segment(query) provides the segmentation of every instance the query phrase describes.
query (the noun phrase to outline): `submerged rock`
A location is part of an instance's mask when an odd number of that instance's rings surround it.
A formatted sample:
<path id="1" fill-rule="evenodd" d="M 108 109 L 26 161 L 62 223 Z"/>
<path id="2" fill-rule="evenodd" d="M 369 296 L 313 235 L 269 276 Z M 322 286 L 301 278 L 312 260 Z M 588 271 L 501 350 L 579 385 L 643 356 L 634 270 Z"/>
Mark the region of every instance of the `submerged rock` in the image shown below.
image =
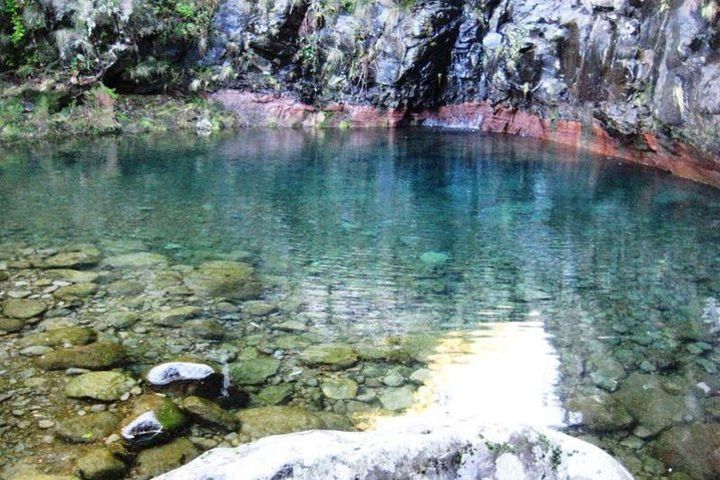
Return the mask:
<path id="1" fill-rule="evenodd" d="M 388 410 L 395 411 L 403 410 L 412 406 L 414 399 L 414 389 L 408 385 L 403 387 L 395 388 L 388 388 L 383 391 L 380 396 L 380 401 L 383 407 Z"/>
<path id="2" fill-rule="evenodd" d="M 676 426 L 663 433 L 651 447 L 652 452 L 669 467 L 691 475 L 696 480 L 711 480 L 720 478 L 720 424 L 716 423 Z"/>
<path id="3" fill-rule="evenodd" d="M 8 317 L 18 319 L 28 319 L 39 316 L 47 310 L 48 306 L 44 301 L 36 299 L 10 299 L 5 302 L 3 309 L 3 314 Z"/>
<path id="4" fill-rule="evenodd" d="M 135 381 L 131 378 L 119 372 L 108 371 L 106 372 L 91 372 L 80 375 L 70 380 L 65 389 L 65 393 L 68 397 L 75 398 L 90 398 L 103 401 L 113 401 L 119 399 L 135 385 Z"/>
<path id="5" fill-rule="evenodd" d="M 148 252 L 137 252 L 135 253 L 129 253 L 106 258 L 102 263 L 105 266 L 121 269 L 150 268 L 149 267 L 165 266 L 169 263 L 165 256 Z"/>
<path id="6" fill-rule="evenodd" d="M 155 395 L 144 395 L 137 398 L 133 407 L 131 415 L 124 421 L 121 433 L 122 438 L 129 444 L 134 446 L 151 444 L 168 437 L 171 434 L 185 426 L 187 420 L 185 416 L 173 401 L 168 398 Z"/>
<path id="7" fill-rule="evenodd" d="M 226 411 L 210 400 L 201 397 L 191 396 L 184 399 L 181 404 L 183 409 L 199 420 L 204 423 L 223 428 L 229 431 L 232 431 L 238 428 L 239 424 L 238 420 L 230 413 Z"/>
<path id="8" fill-rule="evenodd" d="M 95 447 L 77 460 L 77 468 L 84 479 L 89 480 L 108 480 L 122 477 L 126 469 L 125 464 L 109 450 L 104 447 Z"/>
<path id="9" fill-rule="evenodd" d="M 608 432 L 627 429 L 633 425 L 634 419 L 626 409 L 618 402 L 608 394 L 595 395 L 571 398 L 568 402 L 568 408 L 570 411 L 580 413 L 581 417 L 577 423 L 587 426 L 591 430 L 599 432 Z"/>
<path id="10" fill-rule="evenodd" d="M 312 346 L 303 351 L 300 356 L 300 360 L 307 365 L 315 366 L 322 365 L 339 369 L 351 367 L 356 364 L 358 360 L 358 356 L 354 349 L 346 345 L 340 344 L 323 344 Z"/>
<path id="11" fill-rule="evenodd" d="M 551 430 L 525 428 L 509 429 L 484 427 L 470 422 L 436 425 L 424 421 L 413 427 L 362 432 L 317 431 L 297 433 L 269 438 L 235 448 L 212 450 L 188 465 L 162 476 L 157 480 L 228 480 L 232 479 L 255 480 L 274 478 L 305 480 L 327 479 L 346 480 L 369 480 L 399 478 L 414 478 L 471 480 L 481 478 L 492 478 L 500 480 L 561 480 L 581 479 L 632 480 L 632 476 L 615 460 L 597 447 Z"/>
<path id="12" fill-rule="evenodd" d="M 63 349 L 48 353 L 36 360 L 37 365 L 44 370 L 55 370 L 73 367 L 95 370 L 103 369 L 121 365 L 126 360 L 126 354 L 123 346 L 115 343 L 105 342 L 100 342 L 87 345 Z"/>
<path id="13" fill-rule="evenodd" d="M 234 300 L 245 300 L 258 297 L 263 289 L 256 277 L 254 268 L 247 264 L 239 262 L 223 261 L 210 261 L 202 264 L 195 270 L 187 274 L 184 280 L 186 284 L 196 295 L 214 297 L 222 297 Z"/>
<path id="14" fill-rule="evenodd" d="M 121 420 L 120 416 L 116 413 L 112 412 L 98 412 L 96 413 L 91 413 L 66 420 L 57 425 L 56 432 L 59 437 L 67 441 L 75 443 L 92 443 L 103 439 L 115 431 Z"/>
<path id="15" fill-rule="evenodd" d="M 84 327 L 64 327 L 46 331 L 29 334 L 22 338 L 21 345 L 29 346 L 34 345 L 54 346 L 73 345 L 78 346 L 85 345 L 95 340 L 96 336 L 95 331 L 90 328 Z"/>
<path id="16" fill-rule="evenodd" d="M 259 357 L 243 360 L 230 364 L 229 371 L 229 375 L 233 382 L 242 385 L 255 385 L 264 383 L 266 379 L 276 374 L 279 368 L 280 363 L 278 359 L 270 356 L 257 356 Z"/>
<path id="17" fill-rule="evenodd" d="M 152 317 L 154 322 L 160 325 L 172 327 L 177 327 L 182 325 L 186 320 L 197 317 L 202 312 L 201 308 L 194 306 L 182 306 L 184 307 L 179 307 L 157 312 Z"/>
<path id="18" fill-rule="evenodd" d="M 94 295 L 98 290 L 98 286 L 93 283 L 77 283 L 60 288 L 53 293 L 53 296 L 59 300 L 66 301 L 71 301 L 83 299 Z"/>
<path id="19" fill-rule="evenodd" d="M 352 379 L 339 377 L 341 378 L 331 378 L 322 382 L 321 389 L 324 395 L 330 399 L 339 400 L 352 399 L 357 396 L 358 384 L 354 381 Z"/>
<path id="20" fill-rule="evenodd" d="M 138 454 L 136 462 L 135 477 L 139 480 L 146 480 L 178 467 L 197 457 L 200 453 L 194 445 L 188 439 L 180 438 L 168 444 L 144 450 Z M 208 478 L 212 476 L 212 472 L 206 472 Z"/>
<path id="21" fill-rule="evenodd" d="M 62 280 L 74 283 L 93 283 L 98 279 L 99 275 L 98 273 L 90 271 L 84 271 L 69 269 L 57 269 L 53 270 L 49 270 L 43 275 L 46 277 L 55 280 Z"/>
<path id="22" fill-rule="evenodd" d="M 290 406 L 268 406 L 243 410 L 237 413 L 242 425 L 241 433 L 246 439 L 253 440 L 268 436 L 314 429 L 326 428 L 326 424 L 320 415 L 300 407 Z"/>
<path id="23" fill-rule="evenodd" d="M 100 259 L 100 252 L 94 246 L 75 251 L 61 252 L 45 259 L 39 265 L 44 268 L 56 268 L 69 269 L 89 267 L 96 265 Z"/>

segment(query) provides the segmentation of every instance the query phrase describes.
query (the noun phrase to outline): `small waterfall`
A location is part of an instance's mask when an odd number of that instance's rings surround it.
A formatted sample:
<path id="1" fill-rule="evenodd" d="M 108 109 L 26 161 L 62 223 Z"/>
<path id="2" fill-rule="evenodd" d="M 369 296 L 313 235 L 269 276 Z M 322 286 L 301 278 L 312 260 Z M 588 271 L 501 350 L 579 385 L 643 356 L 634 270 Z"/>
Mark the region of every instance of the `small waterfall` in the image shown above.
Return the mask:
<path id="1" fill-rule="evenodd" d="M 222 369 L 223 381 L 221 391 L 221 397 L 228 397 L 229 393 L 230 382 L 229 369 L 229 365 L 227 356 L 223 356 L 222 361 Z"/>

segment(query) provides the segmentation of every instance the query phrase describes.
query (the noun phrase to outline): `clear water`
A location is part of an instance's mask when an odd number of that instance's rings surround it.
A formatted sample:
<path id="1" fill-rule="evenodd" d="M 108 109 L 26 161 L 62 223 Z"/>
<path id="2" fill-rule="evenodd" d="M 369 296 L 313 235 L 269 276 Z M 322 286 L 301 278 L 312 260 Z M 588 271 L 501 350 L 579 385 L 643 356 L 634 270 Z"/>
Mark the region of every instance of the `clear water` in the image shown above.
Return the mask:
<path id="1" fill-rule="evenodd" d="M 300 319 L 318 328 L 325 340 L 354 341 L 400 333 L 474 331 L 483 324 L 498 322 L 541 322 L 560 360 L 560 382 L 555 388 L 560 398 L 618 389 L 633 371 L 685 378 L 684 389 L 697 396 L 696 382 L 720 388 L 720 347 L 714 334 L 720 296 L 720 192 L 647 169 L 625 165 L 530 140 L 483 136 L 473 133 L 401 130 L 348 132 L 252 131 L 235 136 L 206 139 L 187 137 L 105 139 L 54 146 L 18 146 L 0 153 L 0 241 L 4 248 L 49 248 L 90 241 L 107 251 L 129 249 L 137 245 L 168 256 L 174 264 L 194 264 L 223 255 L 252 261 L 267 283 L 266 298 L 279 304 L 290 319 Z M 656 475 L 659 467 L 640 450 L 619 445 L 629 434 L 596 435 L 639 474 Z M 683 333 L 692 328 L 701 331 L 701 338 L 687 339 Z M 708 421 L 711 415 L 701 410 L 694 419 Z"/>

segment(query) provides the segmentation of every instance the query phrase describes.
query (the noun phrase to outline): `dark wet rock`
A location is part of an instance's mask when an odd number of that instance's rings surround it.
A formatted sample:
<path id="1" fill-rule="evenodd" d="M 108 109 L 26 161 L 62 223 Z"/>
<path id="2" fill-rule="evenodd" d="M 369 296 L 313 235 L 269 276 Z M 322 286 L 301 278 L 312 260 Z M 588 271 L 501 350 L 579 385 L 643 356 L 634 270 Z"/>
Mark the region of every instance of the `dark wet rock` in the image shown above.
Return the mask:
<path id="1" fill-rule="evenodd" d="M 166 266 L 168 262 L 167 258 L 165 256 L 148 252 L 135 252 L 109 257 L 103 260 L 102 265 L 113 268 L 122 269 L 138 269 L 162 266 Z"/>
<path id="2" fill-rule="evenodd" d="M 258 357 L 241 360 L 230 364 L 229 373 L 230 377 L 234 383 L 241 385 L 255 385 L 264 383 L 270 377 L 276 374 L 279 368 L 280 363 L 278 359 L 270 356 L 258 356 Z"/>
<path id="3" fill-rule="evenodd" d="M 78 346 L 85 345 L 94 341 L 96 337 L 96 333 L 93 329 L 85 327 L 65 327 L 29 334 L 22 338 L 20 344 L 25 346 L 36 345 L 41 345 L 54 347 L 59 346 Z"/>
<path id="4" fill-rule="evenodd" d="M 199 455 L 200 453 L 194 445 L 187 439 L 181 438 L 173 441 L 168 444 L 143 450 L 137 455 L 135 470 L 135 475 L 138 480 L 146 480 L 178 467 L 190 461 Z"/>
<path id="5" fill-rule="evenodd" d="M 237 414 L 242 424 L 241 433 L 247 440 L 253 440 L 268 436 L 300 431 L 326 428 L 326 424 L 318 414 L 300 407 L 288 406 L 267 406 L 242 410 Z"/>
<path id="6" fill-rule="evenodd" d="M 575 397 L 567 401 L 567 408 L 572 412 L 577 412 L 581 414 L 581 418 L 578 423 L 583 425 L 593 431 L 602 432 L 609 432 L 628 429 L 633 425 L 634 419 L 624 407 L 610 395 L 605 393 L 595 395 Z"/>
<path id="7" fill-rule="evenodd" d="M 254 268 L 247 264 L 239 262 L 221 261 L 205 262 L 185 276 L 185 283 L 196 295 L 214 297 L 221 297 L 233 300 L 245 300 L 255 298 L 260 295 L 262 288 L 256 277 Z"/>
<path id="8" fill-rule="evenodd" d="M 237 430 L 239 423 L 237 418 L 210 400 L 201 397 L 191 396 L 184 399 L 181 405 L 183 409 L 201 422 L 210 425 L 220 427 L 229 431 Z"/>
<path id="9" fill-rule="evenodd" d="M 121 478 L 125 472 L 126 468 L 125 464 L 109 450 L 104 447 L 95 447 L 78 459 L 77 463 L 77 467 L 82 477 L 87 480 L 109 480 Z"/>
<path id="10" fill-rule="evenodd" d="M 97 412 L 75 417 L 64 421 L 58 424 L 56 428 L 57 435 L 64 440 L 74 443 L 93 443 L 101 440 L 113 433 L 120 423 L 121 419 L 117 413 L 111 412 Z"/>
<path id="11" fill-rule="evenodd" d="M 685 396 L 669 394 L 663 387 L 662 378 L 656 375 L 648 375 L 636 373 L 629 376 L 623 383 L 622 387 L 613 396 L 632 416 L 646 432 L 645 436 L 650 436 L 658 433 L 674 424 L 682 422 L 696 417 L 698 413 L 698 407 L 696 399 L 692 395 Z"/>
<path id="12" fill-rule="evenodd" d="M 318 366 L 322 365 L 330 368 L 341 369 L 350 367 L 356 364 L 358 360 L 358 356 L 355 350 L 347 345 L 339 344 L 322 344 L 312 346 L 304 350 L 299 357 L 302 362 L 308 365 L 314 366 Z"/>
<path id="13" fill-rule="evenodd" d="M 0 331 L 8 332 L 12 333 L 20 331 L 24 327 L 25 323 L 23 320 L 3 317 L 0 317 Z"/>
<path id="14" fill-rule="evenodd" d="M 686 473 L 699 480 L 711 480 L 720 478 L 720 424 L 716 423 L 675 426 L 665 432 L 652 444 L 651 449 L 654 455 L 668 466 L 676 470 Z"/>
<path id="15" fill-rule="evenodd" d="M 135 400 L 131 414 L 122 423 L 121 436 L 130 446 L 141 446 L 155 443 L 167 438 L 172 434 L 184 427 L 187 422 L 186 417 L 171 399 L 156 395 L 142 395 Z"/>
<path id="16" fill-rule="evenodd" d="M 108 342 L 99 342 L 88 345 L 69 348 L 54 351 L 41 357 L 36 360 L 37 365 L 44 370 L 53 370 L 64 369 L 72 367 L 85 368 L 93 370 L 98 370 L 122 365 L 126 359 L 126 355 L 125 350 L 122 345 Z"/>
<path id="17" fill-rule="evenodd" d="M 197 319 L 193 320 L 188 320 L 181 325 L 182 330 L 194 336 L 201 338 L 217 340 L 224 338 L 226 334 L 225 328 L 217 321 L 209 319 Z"/>
<path id="18" fill-rule="evenodd" d="M 159 325 L 173 327 L 179 327 L 187 320 L 199 316 L 202 312 L 201 308 L 194 306 L 183 306 L 157 312 L 153 314 L 152 320 Z"/>
<path id="19" fill-rule="evenodd" d="M 109 284 L 106 288 L 108 295 L 120 297 L 125 296 L 135 296 L 144 292 L 145 286 L 139 282 L 131 280 L 119 280 Z"/>
<path id="20" fill-rule="evenodd" d="M 98 290 L 97 284 L 93 283 L 78 283 L 59 288 L 59 289 L 52 293 L 56 299 L 68 302 L 76 300 L 81 300 L 93 296 Z"/>
<path id="21" fill-rule="evenodd" d="M 112 401 L 120 399 L 126 393 L 135 385 L 135 381 L 131 378 L 121 373 L 112 371 L 106 371 L 102 372 L 89 372 L 78 376 L 71 379 L 66 386 L 65 393 L 68 397 L 75 398 L 89 398 L 104 401 Z"/>
<path id="22" fill-rule="evenodd" d="M 8 317 L 18 319 L 28 319 L 39 316 L 47 310 L 48 306 L 44 301 L 36 299 L 10 299 L 5 302 L 3 309 L 3 314 Z"/>
<path id="23" fill-rule="evenodd" d="M 49 268 L 70 269 L 90 267 L 96 265 L 100 259 L 100 251 L 93 247 L 88 247 L 81 250 L 64 252 L 61 252 L 45 259 L 40 263 L 43 268 Z"/>

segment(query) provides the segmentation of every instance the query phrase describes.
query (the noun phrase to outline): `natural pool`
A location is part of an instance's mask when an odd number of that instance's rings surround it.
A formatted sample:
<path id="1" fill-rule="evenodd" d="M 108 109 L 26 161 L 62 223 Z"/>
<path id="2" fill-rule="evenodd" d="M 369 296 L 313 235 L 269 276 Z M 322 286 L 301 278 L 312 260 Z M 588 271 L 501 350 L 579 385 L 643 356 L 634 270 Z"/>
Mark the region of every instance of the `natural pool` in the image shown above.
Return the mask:
<path id="1" fill-rule="evenodd" d="M 490 420 L 538 422 L 564 429 L 612 452 L 639 478 L 716 478 L 720 473 L 720 343 L 720 192 L 661 174 L 529 140 L 425 130 L 318 132 L 252 131 L 229 137 L 126 138 L 7 148 L 0 156 L 0 291 L 5 299 L 0 354 L 0 461 L 8 478 L 39 458 L 54 473 L 71 473 L 85 456 L 105 443 L 129 478 L 149 477 L 215 445 L 231 445 L 267 434 L 297 428 L 364 428 L 377 416 L 440 403 L 453 416 L 485 415 Z M 179 359 L 210 363 L 251 396 L 236 420 L 237 404 L 218 412 L 207 405 L 189 405 L 177 391 L 170 394 L 193 421 L 180 420 L 168 448 L 155 454 L 126 452 L 116 434 L 121 424 L 141 410 L 151 391 L 146 383 L 134 384 L 155 364 Z M 69 397 L 66 387 L 87 372 L 115 368 L 123 375 L 116 400 L 85 392 Z M 64 348 L 87 343 L 100 349 L 74 356 Z M 107 347 L 109 341 L 122 343 L 122 353 Z"/>

